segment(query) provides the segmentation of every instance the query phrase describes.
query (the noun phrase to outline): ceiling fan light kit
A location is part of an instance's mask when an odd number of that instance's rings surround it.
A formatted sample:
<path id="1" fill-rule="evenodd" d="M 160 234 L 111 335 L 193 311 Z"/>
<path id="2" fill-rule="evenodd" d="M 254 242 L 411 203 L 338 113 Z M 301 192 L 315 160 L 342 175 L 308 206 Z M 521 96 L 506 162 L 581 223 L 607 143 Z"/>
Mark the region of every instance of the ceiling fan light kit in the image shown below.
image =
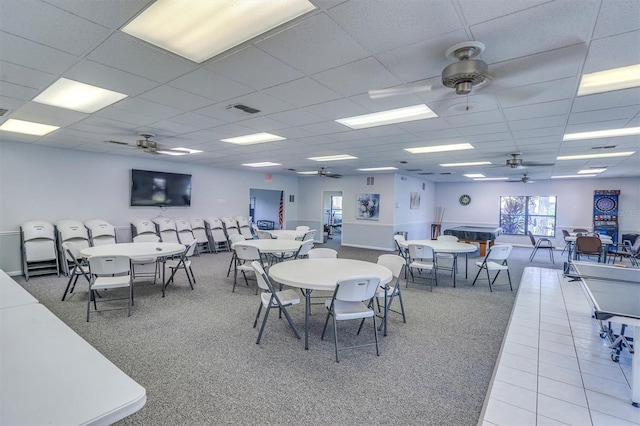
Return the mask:
<path id="1" fill-rule="evenodd" d="M 447 58 L 458 59 L 458 62 L 453 63 L 446 67 L 442 72 L 442 82 L 444 86 L 455 89 L 457 95 L 465 95 L 471 92 L 473 87 L 484 83 L 489 77 L 488 66 L 483 60 L 475 59 L 484 49 L 484 44 L 479 42 L 472 41 L 457 44 L 448 49 L 446 53 Z"/>

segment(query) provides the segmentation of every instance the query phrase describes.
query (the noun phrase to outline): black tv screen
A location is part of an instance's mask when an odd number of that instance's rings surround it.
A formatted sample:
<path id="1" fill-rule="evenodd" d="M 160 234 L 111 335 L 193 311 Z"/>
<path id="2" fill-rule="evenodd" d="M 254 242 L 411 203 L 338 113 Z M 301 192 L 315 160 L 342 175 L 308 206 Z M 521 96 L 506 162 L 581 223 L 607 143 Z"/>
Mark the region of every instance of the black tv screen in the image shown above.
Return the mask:
<path id="1" fill-rule="evenodd" d="M 139 170 L 131 169 L 131 177 L 130 206 L 159 207 L 188 207 L 191 203 L 191 175 L 153 171 Z"/>

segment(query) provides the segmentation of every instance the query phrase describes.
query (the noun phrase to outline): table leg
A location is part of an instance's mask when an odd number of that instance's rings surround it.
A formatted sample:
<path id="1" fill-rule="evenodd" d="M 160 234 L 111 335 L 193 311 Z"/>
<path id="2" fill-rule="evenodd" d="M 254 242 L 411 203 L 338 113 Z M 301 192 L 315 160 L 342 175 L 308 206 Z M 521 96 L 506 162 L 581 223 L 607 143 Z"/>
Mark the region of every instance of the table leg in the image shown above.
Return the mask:
<path id="1" fill-rule="evenodd" d="M 308 289 L 305 289 L 305 350 L 309 350 L 309 321 L 311 305 L 311 294 L 312 290 Z"/>
<path id="2" fill-rule="evenodd" d="M 631 397 L 633 406 L 640 408 L 640 355 L 636 351 L 632 356 L 632 399 Z M 640 334 L 640 326 L 636 325 L 634 328 L 634 342 L 638 341 Z"/>
<path id="3" fill-rule="evenodd" d="M 468 279 L 468 253 L 465 253 L 465 279 Z"/>
<path id="4" fill-rule="evenodd" d="M 457 266 L 457 253 L 453 253 L 453 265 L 452 263 L 453 272 L 452 270 L 453 276 L 453 286 L 455 289 L 456 285 Z"/>

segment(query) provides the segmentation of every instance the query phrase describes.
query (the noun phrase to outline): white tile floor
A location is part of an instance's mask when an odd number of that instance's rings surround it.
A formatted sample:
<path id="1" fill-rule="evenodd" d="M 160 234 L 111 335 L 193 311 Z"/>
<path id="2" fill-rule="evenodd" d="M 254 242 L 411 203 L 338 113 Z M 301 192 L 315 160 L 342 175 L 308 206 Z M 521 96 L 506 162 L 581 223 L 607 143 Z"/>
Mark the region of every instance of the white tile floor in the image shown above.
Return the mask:
<path id="1" fill-rule="evenodd" d="M 606 339 L 599 338 L 600 329 L 596 320 L 591 318 L 592 308 L 579 282 L 571 282 L 562 276 L 562 271 L 529 267 L 524 271 L 513 312 L 480 422 L 482 426 L 564 425 L 597 426 L 640 425 L 640 409 L 631 406 L 631 356 L 626 350 L 621 353 L 619 363 L 613 363 Z M 627 328 L 625 335 L 632 333 L 632 328 Z"/>

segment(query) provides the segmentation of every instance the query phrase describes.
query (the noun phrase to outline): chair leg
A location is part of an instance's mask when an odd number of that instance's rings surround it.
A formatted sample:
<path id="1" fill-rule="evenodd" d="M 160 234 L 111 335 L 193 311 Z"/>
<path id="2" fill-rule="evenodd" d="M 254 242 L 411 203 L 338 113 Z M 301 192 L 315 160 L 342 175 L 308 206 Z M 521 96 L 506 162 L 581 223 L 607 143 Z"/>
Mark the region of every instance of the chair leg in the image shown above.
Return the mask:
<path id="1" fill-rule="evenodd" d="M 253 327 L 254 329 L 257 325 L 257 322 L 260 316 L 262 308 L 262 303 L 260 303 L 258 311 L 256 317 L 254 321 Z"/>
<path id="2" fill-rule="evenodd" d="M 472 286 L 474 286 L 481 272 L 484 268 L 480 267 L 480 268 L 477 273 L 472 283 Z"/>
<path id="3" fill-rule="evenodd" d="M 378 333 L 376 323 L 376 316 L 374 315 L 372 316 L 374 332 L 375 340 L 376 352 L 377 356 L 380 356 L 379 344 Z"/>
<path id="4" fill-rule="evenodd" d="M 259 344 L 261 340 L 262 335 L 265 327 L 268 316 L 271 308 L 269 307 L 268 306 L 265 310 L 265 314 L 262 323 L 259 333 L 256 343 L 257 344 Z"/>
<path id="5" fill-rule="evenodd" d="M 325 320 L 325 325 L 324 323 L 323 331 L 321 335 L 321 339 L 322 341 L 325 335 L 325 334 L 329 319 L 331 315 L 331 311 L 328 311 L 327 316 Z"/>
<path id="6" fill-rule="evenodd" d="M 338 347 L 337 327 L 337 322 L 335 316 L 335 314 L 333 317 L 334 333 L 335 352 L 336 358 L 336 362 L 339 362 Z"/>

